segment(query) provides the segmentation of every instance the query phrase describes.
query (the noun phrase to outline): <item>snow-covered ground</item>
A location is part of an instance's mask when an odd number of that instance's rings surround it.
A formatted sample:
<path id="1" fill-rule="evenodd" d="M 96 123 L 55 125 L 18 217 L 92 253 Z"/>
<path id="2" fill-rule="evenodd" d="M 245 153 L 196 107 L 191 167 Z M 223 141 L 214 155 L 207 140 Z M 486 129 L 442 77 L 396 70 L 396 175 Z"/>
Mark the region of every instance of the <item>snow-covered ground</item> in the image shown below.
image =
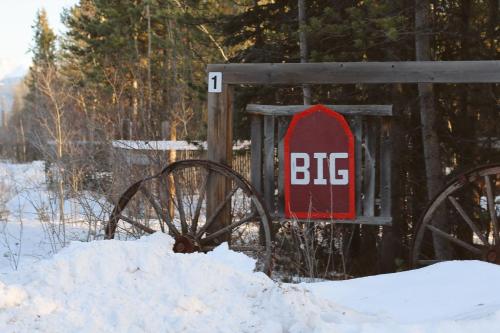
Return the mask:
<path id="1" fill-rule="evenodd" d="M 304 283 L 296 285 L 276 283 L 263 274 L 253 272 L 254 262 L 243 254 L 232 252 L 224 244 L 209 254 L 176 254 L 172 252 L 172 238 L 163 234 L 155 234 L 136 241 L 104 241 L 80 242 L 87 236 L 87 228 L 76 225 L 67 238 L 75 240 L 63 249 L 40 220 L 40 208 L 49 196 L 44 186 L 43 166 L 38 163 L 23 166 L 3 163 L 0 167 L 5 193 L 0 233 L 0 332 L 285 332 L 500 332 L 500 267 L 482 262 L 448 262 L 413 271 L 334 282 Z M 77 204 L 72 204 L 76 217 L 81 210 Z"/>

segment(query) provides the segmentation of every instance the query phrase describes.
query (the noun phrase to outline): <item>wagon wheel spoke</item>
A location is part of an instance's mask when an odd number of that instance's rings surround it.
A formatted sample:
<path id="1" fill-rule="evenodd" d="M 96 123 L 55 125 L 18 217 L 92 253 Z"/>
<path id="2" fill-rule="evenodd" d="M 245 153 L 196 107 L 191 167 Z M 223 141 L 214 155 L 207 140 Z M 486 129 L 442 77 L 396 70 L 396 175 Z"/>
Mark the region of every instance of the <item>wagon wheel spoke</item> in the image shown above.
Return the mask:
<path id="1" fill-rule="evenodd" d="M 199 240 L 202 236 L 215 221 L 217 217 L 227 204 L 231 202 L 231 199 L 238 189 L 238 187 L 235 187 L 228 193 L 224 199 L 224 201 L 219 204 L 215 210 L 215 212 L 208 218 L 206 222 L 200 229 L 196 235 L 197 240 L 198 238 Z"/>
<path id="2" fill-rule="evenodd" d="M 162 232 L 165 232 L 164 221 L 163 217 L 162 216 L 162 211 L 161 207 L 158 206 L 155 199 L 151 193 L 145 187 L 141 187 L 139 191 L 145 196 L 148 201 L 153 207 L 156 213 L 160 223 L 160 227 Z"/>
<path id="3" fill-rule="evenodd" d="M 256 218 L 256 214 L 250 214 L 240 220 L 220 229 L 217 231 L 208 235 L 204 238 L 199 241 L 202 243 L 208 242 L 220 236 L 235 229 L 240 226 Z"/>
<path id="4" fill-rule="evenodd" d="M 181 231 L 176 227 L 174 221 L 171 217 L 169 211 L 166 215 L 176 236 L 183 234 L 185 234 L 183 225 L 182 221 L 184 220 L 184 224 L 187 224 L 187 220 L 185 219 L 185 212 L 182 207 L 182 198 L 177 195 L 176 189 L 175 182 L 170 179 L 174 179 L 173 175 L 169 175 L 166 177 L 165 188 L 166 186 L 167 201 L 173 205 L 173 209 L 179 212 L 179 217 L 181 221 Z M 175 219 L 175 213 L 172 217 Z M 181 218 L 181 215 L 183 215 L 184 219 Z M 174 185 L 172 189 L 170 185 Z M 182 190 L 178 191 L 182 194 Z M 181 213 L 181 208 L 182 210 L 184 213 Z"/>
<path id="5" fill-rule="evenodd" d="M 180 186 L 179 187 L 179 182 L 178 178 L 176 174 L 175 174 L 171 177 L 173 177 L 174 186 L 176 199 L 177 199 L 177 204 L 178 204 L 177 208 L 179 212 L 179 216 L 181 225 L 181 229 L 183 234 L 187 234 L 188 232 L 188 226 L 186 220 L 186 216 L 184 208 L 184 204 L 182 200 L 183 196 L 182 190 Z"/>
<path id="6" fill-rule="evenodd" d="M 472 221 L 458 201 L 452 196 L 448 197 L 449 201 L 453 204 L 453 206 L 464 220 L 469 226 L 472 230 L 480 239 L 483 244 L 484 245 L 488 245 L 488 241 L 484 235 L 479 229 L 476 224 Z"/>
<path id="7" fill-rule="evenodd" d="M 207 170 L 207 173 L 205 178 L 201 186 L 199 193 L 199 197 L 197 203 L 197 204 L 194 215 L 192 220 L 191 229 L 190 231 L 192 235 L 195 235 L 197 230 L 198 224 L 199 219 L 205 196 L 207 190 L 208 180 L 210 176 L 210 170 Z"/>
<path id="8" fill-rule="evenodd" d="M 155 231 L 155 230 L 128 217 L 123 215 L 119 215 L 118 218 L 130 224 L 147 233 L 151 234 L 157 231 Z"/>
<path id="9" fill-rule="evenodd" d="M 478 259 L 499 264 L 500 252 L 500 231 L 498 211 L 498 205 L 495 201 L 495 196 L 498 195 L 497 184 L 500 179 L 500 164 L 496 163 L 473 168 L 456 176 L 446 184 L 432 200 L 422 214 L 413 239 L 411 259 L 412 265 L 419 265 L 428 262 L 432 263 L 436 259 L 440 259 L 434 240 L 438 238 L 442 241 L 446 240 L 449 244 L 455 247 L 445 259 Z M 449 229 L 440 227 L 434 223 L 440 217 L 434 214 L 438 209 L 449 207 L 448 202 L 454 207 L 448 218 Z"/>
<path id="10" fill-rule="evenodd" d="M 496 208 L 494 196 L 494 189 L 492 185 L 490 175 L 486 175 L 484 176 L 485 180 L 487 199 L 487 204 L 489 213 L 493 227 L 494 237 L 495 243 L 496 245 L 500 244 L 500 239 L 497 216 L 496 215 Z"/>
<path id="11" fill-rule="evenodd" d="M 468 250 L 473 253 L 479 256 L 482 254 L 481 250 L 471 245 L 466 242 L 454 237 L 451 235 L 432 225 L 428 224 L 427 227 L 430 230 L 440 236 L 461 247 Z"/>
<path id="12" fill-rule="evenodd" d="M 172 232 L 175 236 L 180 235 L 180 233 L 172 222 L 168 213 L 169 212 L 163 212 L 163 209 L 159 206 L 157 202 L 153 196 L 147 189 L 143 188 L 139 189 L 149 201 L 157 213 L 161 215 L 159 217 L 161 222 L 160 226 L 162 232 L 165 232 L 163 225 L 163 220 L 167 225 L 171 233 Z"/>

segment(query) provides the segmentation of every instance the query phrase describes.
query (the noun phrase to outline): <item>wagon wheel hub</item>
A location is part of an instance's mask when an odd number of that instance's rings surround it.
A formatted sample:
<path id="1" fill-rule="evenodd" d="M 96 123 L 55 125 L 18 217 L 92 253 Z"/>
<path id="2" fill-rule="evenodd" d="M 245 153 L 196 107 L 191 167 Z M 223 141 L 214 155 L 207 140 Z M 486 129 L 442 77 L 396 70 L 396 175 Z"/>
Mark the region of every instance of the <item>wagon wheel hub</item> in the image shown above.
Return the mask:
<path id="1" fill-rule="evenodd" d="M 484 258 L 484 260 L 491 263 L 498 264 L 500 265 L 500 244 L 488 248 L 485 253 Z"/>
<path id="2" fill-rule="evenodd" d="M 194 240 L 189 237 L 185 235 L 180 235 L 175 238 L 175 242 L 173 247 L 173 251 L 176 253 L 191 253 L 198 252 L 200 248 L 199 247 Z"/>

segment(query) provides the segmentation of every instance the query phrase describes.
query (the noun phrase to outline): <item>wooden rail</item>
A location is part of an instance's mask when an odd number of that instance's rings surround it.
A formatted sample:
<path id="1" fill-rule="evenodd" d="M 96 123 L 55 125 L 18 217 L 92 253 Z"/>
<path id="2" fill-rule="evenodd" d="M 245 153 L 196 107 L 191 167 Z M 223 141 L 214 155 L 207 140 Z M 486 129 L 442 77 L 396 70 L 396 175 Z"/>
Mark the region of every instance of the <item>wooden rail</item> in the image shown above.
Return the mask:
<path id="1" fill-rule="evenodd" d="M 392 105 L 324 105 L 327 107 L 335 111 L 344 115 L 353 116 L 359 115 L 360 116 L 392 116 Z M 267 105 L 249 104 L 246 108 L 246 112 L 265 116 L 292 116 L 295 114 L 304 111 L 311 106 L 297 105 Z"/>
<path id="2" fill-rule="evenodd" d="M 491 83 L 500 82 L 500 60 L 490 61 L 419 61 L 397 62 L 360 62 L 328 63 L 264 63 L 242 64 L 212 64 L 207 67 L 208 72 L 223 72 L 223 84 L 284 84 L 288 85 L 311 84 L 344 84 L 367 83 Z"/>

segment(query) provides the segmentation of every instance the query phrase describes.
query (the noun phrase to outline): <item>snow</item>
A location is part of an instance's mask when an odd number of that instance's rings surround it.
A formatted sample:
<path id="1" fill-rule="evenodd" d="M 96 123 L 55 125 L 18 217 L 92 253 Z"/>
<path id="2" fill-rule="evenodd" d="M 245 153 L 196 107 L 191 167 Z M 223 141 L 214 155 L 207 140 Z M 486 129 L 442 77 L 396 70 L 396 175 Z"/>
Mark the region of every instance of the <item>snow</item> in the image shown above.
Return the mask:
<path id="1" fill-rule="evenodd" d="M 178 332 L 236 332 L 243 331 L 262 332 L 271 329 L 277 332 L 288 331 L 304 332 L 329 327 L 347 318 L 357 321 L 365 318 L 352 311 L 341 311 L 334 305 L 309 293 L 302 287 L 276 284 L 262 273 L 253 273 L 247 257 L 224 248 L 208 254 L 173 254 L 172 249 L 172 238 L 163 234 L 156 234 L 137 241 L 97 241 L 90 243 L 73 243 L 52 258 L 32 267 L 10 274 L 2 278 L 4 284 L 0 297 L 8 299 L 0 311 L 0 332 L 40 330 L 50 332 L 66 331 L 107 332 L 151 332 L 155 331 Z"/>
<path id="2" fill-rule="evenodd" d="M 0 332 L 271 332 L 338 332 L 342 333 L 387 332 L 500 332 L 500 266 L 476 261 L 457 261 L 442 263 L 416 270 L 341 281 L 293 284 L 278 283 L 259 272 L 253 272 L 254 261 L 243 254 L 230 251 L 225 243 L 209 253 L 177 254 L 172 252 L 173 239 L 168 235 L 157 233 L 134 241 L 100 240 L 84 242 L 77 226 L 66 247 L 52 248 L 46 229 L 35 215 L 25 214 L 33 200 L 24 198 L 49 198 L 43 174 L 43 164 L 15 165 L 0 162 L 0 174 L 5 195 L 1 198 L 8 213 L 0 224 Z M 11 256 L 15 253 L 18 265 L 13 265 Z M 19 211 L 20 202 L 25 207 Z"/>
<path id="3" fill-rule="evenodd" d="M 181 141 L 183 140 L 175 141 L 170 141 L 166 140 L 162 141 L 143 141 L 121 140 L 117 140 L 112 142 L 112 146 L 116 148 L 134 150 L 200 150 L 207 150 L 207 143 L 197 141 L 193 142 Z M 233 150 L 240 150 L 249 149 L 250 145 L 250 141 L 246 140 L 247 141 L 240 141 L 236 142 L 233 146 Z"/>
<path id="4" fill-rule="evenodd" d="M 313 293 L 335 301 L 364 313 L 382 315 L 387 319 L 406 324 L 415 324 L 424 322 L 459 321 L 476 318 L 477 319 L 494 315 L 500 320 L 500 287 L 494 285 L 500 278 L 500 266 L 478 261 L 451 261 L 430 266 L 416 270 L 375 276 L 338 282 L 322 282 L 307 286 Z M 500 322 L 496 325 L 500 330 Z"/>
<path id="5" fill-rule="evenodd" d="M 57 222 L 59 218 L 57 211 L 57 196 L 49 191 L 45 182 L 44 163 L 39 160 L 30 164 L 14 164 L 6 162 L 0 162 L 0 273 L 26 265 L 30 265 L 54 254 L 65 245 L 61 230 L 61 226 Z M 104 216 L 109 208 L 103 200 L 84 193 L 80 198 L 67 198 L 64 203 L 66 221 L 66 241 L 73 240 L 90 239 L 89 221 L 89 214 L 95 217 Z M 75 223 L 84 219 L 86 223 Z"/>

